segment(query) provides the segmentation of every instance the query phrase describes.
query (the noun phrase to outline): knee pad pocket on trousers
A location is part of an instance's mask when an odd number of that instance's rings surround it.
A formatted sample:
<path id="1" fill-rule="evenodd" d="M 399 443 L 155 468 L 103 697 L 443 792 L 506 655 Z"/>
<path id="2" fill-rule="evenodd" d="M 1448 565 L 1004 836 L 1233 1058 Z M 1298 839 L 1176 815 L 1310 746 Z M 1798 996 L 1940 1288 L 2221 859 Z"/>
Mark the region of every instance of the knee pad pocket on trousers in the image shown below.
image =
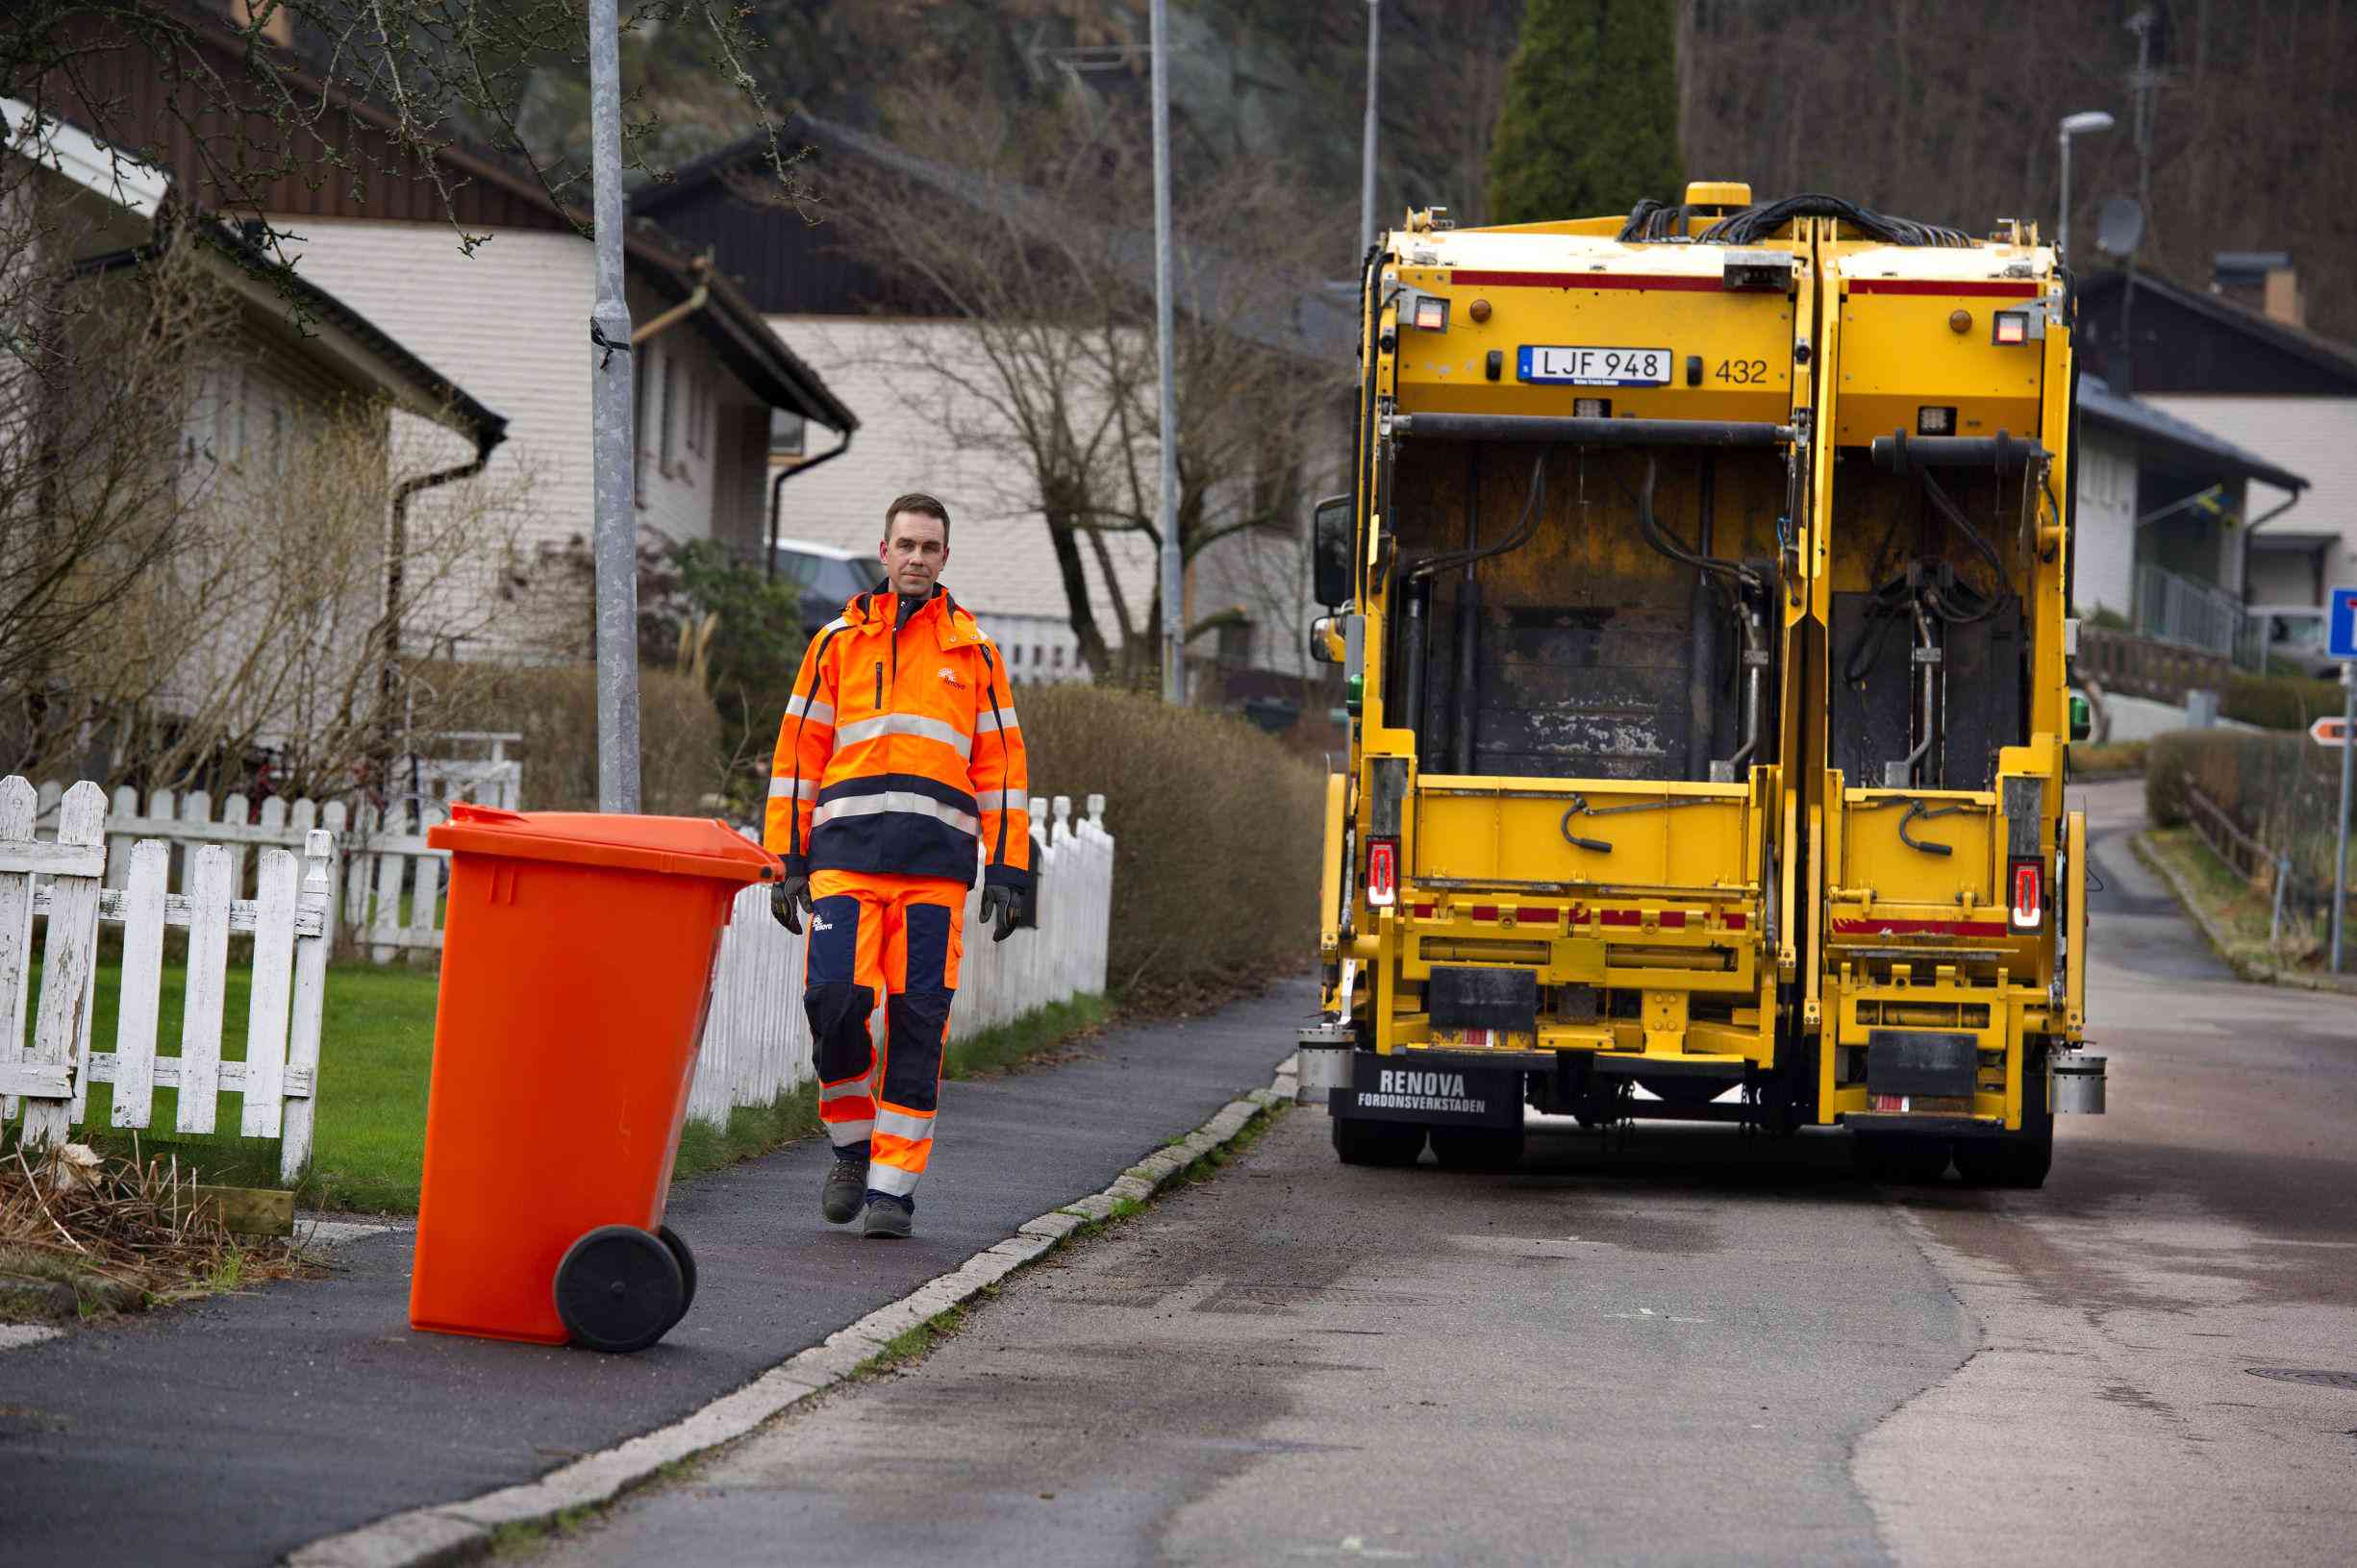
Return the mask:
<path id="1" fill-rule="evenodd" d="M 812 1032 L 815 1070 L 821 1082 L 834 1083 L 862 1075 L 873 1064 L 868 1024 L 876 999 L 872 987 L 844 983 L 821 983 L 807 987 L 804 1004 Z"/>
<path id="2" fill-rule="evenodd" d="M 809 980 L 814 987 L 822 983 L 849 983 L 855 979 L 861 908 L 859 899 L 844 893 L 815 899 L 812 909 L 807 958 Z"/>
<path id="3" fill-rule="evenodd" d="M 936 1109 L 946 1031 L 953 994 L 945 989 L 925 989 L 890 996 L 888 1002 L 889 1046 L 881 1099 L 915 1111 L 930 1112 Z"/>
<path id="4" fill-rule="evenodd" d="M 949 986 L 948 964 L 953 921 L 960 912 L 938 904 L 911 904 L 905 912 L 906 966 L 904 988 L 910 995 Z"/>

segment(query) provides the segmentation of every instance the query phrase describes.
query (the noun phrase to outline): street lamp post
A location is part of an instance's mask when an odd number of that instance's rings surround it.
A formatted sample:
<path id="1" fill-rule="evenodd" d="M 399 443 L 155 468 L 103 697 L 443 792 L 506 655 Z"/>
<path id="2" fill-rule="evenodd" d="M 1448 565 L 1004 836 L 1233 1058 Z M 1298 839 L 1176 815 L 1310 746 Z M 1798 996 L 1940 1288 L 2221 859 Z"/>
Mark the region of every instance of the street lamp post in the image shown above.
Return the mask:
<path id="1" fill-rule="evenodd" d="M 1380 16 L 1380 0 L 1367 0 L 1367 56 L 1362 156 L 1360 247 L 1362 251 L 1374 240 L 1378 137 Z"/>
<path id="2" fill-rule="evenodd" d="M 2070 218 L 2070 162 L 2071 139 L 2074 134 L 2103 132 L 2112 129 L 2115 123 L 2113 115 L 2106 112 L 2093 111 L 2074 113 L 2061 120 L 2059 128 L 2060 166 L 2060 211 L 2056 232 L 2056 248 L 2067 257 Z"/>
<path id="3" fill-rule="evenodd" d="M 1162 535 L 1161 568 L 1163 621 L 1163 694 L 1166 702 L 1178 706 L 1186 702 L 1184 560 L 1177 512 L 1178 466 L 1174 347 L 1174 280 L 1169 129 L 1169 84 L 1166 0 L 1151 0 L 1150 16 L 1156 273 L 1156 332 L 1159 366 L 1158 407 L 1160 473 L 1158 517 Z"/>

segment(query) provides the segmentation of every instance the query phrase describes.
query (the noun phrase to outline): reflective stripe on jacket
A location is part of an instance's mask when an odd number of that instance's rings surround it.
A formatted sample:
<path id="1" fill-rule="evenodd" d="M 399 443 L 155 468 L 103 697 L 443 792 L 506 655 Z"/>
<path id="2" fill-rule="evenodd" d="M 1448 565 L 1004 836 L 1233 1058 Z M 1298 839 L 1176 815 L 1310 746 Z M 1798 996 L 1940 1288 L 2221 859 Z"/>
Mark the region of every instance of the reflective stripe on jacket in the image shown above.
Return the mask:
<path id="1" fill-rule="evenodd" d="M 1000 656 L 970 615 L 939 588 L 895 633 L 896 596 L 886 588 L 850 600 L 841 615 L 813 635 L 784 716 L 774 758 L 765 830 L 765 847 L 788 858 L 790 873 L 826 869 L 951 878 L 970 886 L 981 848 L 986 884 L 1027 887 L 1030 880 L 1026 754 Z"/>

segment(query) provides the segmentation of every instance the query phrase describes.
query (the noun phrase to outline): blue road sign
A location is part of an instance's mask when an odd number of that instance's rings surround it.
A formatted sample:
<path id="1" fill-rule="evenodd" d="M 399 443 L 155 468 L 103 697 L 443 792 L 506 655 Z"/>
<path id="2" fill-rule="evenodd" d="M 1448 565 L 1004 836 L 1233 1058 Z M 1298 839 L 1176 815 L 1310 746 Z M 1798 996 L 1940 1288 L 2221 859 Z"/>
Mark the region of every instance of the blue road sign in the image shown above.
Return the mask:
<path id="1" fill-rule="evenodd" d="M 2344 586 L 2332 589 L 2328 602 L 2328 656 L 2343 660 L 2357 660 L 2357 587 Z"/>

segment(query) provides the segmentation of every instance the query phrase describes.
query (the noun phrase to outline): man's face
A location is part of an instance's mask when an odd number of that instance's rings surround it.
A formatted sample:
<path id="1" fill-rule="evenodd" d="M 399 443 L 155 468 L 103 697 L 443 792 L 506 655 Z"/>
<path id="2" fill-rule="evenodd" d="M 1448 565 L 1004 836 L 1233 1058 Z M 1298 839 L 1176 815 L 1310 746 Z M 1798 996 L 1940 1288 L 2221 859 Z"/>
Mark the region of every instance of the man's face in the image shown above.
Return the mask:
<path id="1" fill-rule="evenodd" d="M 941 520 L 924 513 L 904 511 L 892 514 L 878 554 L 895 592 L 911 596 L 929 595 L 945 564 L 948 553 L 945 540 L 946 529 Z"/>

